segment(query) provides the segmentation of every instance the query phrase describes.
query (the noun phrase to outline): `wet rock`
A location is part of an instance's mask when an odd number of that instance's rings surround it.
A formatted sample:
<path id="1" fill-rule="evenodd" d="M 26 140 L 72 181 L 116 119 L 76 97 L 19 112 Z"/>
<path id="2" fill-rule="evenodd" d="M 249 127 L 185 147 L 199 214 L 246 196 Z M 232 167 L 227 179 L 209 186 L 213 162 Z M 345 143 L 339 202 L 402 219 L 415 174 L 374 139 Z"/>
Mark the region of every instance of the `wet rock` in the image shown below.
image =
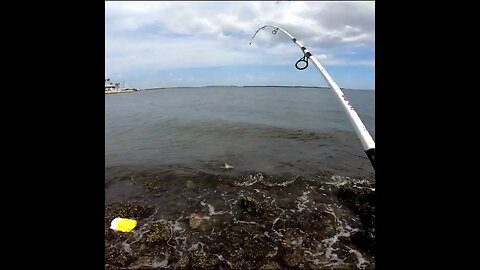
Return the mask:
<path id="1" fill-rule="evenodd" d="M 347 248 L 343 245 L 339 245 L 339 249 L 334 252 L 338 257 L 342 259 L 344 264 L 346 265 L 341 268 L 348 269 L 352 269 L 356 268 L 356 264 L 358 261 L 357 257 L 356 256 L 351 250 Z M 353 268 L 351 267 L 349 266 L 353 266 Z"/>
<path id="2" fill-rule="evenodd" d="M 245 268 L 244 268 L 245 262 L 246 261 L 242 258 L 240 257 L 234 257 L 229 260 L 231 262 L 232 268 L 232 269 L 247 269 Z"/>
<path id="3" fill-rule="evenodd" d="M 110 241 L 108 242 L 116 243 L 127 240 L 133 240 L 134 238 L 134 233 L 132 232 L 124 233 L 126 232 L 118 232 L 114 231 L 108 227 L 105 227 L 105 232 L 104 237 L 105 241 Z"/>
<path id="4" fill-rule="evenodd" d="M 365 251 L 372 254 L 374 253 L 375 245 L 375 238 L 374 238 L 366 233 L 366 232 L 362 230 L 360 231 L 354 232 L 350 237 L 350 242 L 356 246 L 359 250 Z"/>
<path id="5" fill-rule="evenodd" d="M 325 247 L 322 243 L 318 243 L 315 248 L 315 252 L 318 253 L 322 253 L 326 251 Z"/>
<path id="6" fill-rule="evenodd" d="M 139 253 L 144 253 L 148 252 L 148 248 L 146 244 L 142 243 L 141 245 L 140 243 L 139 250 L 138 248 Z"/>
<path id="7" fill-rule="evenodd" d="M 229 191 L 230 187 L 230 185 L 225 184 L 221 183 L 217 185 L 216 190 L 222 192 Z"/>
<path id="8" fill-rule="evenodd" d="M 240 245 L 243 243 L 244 239 L 242 233 L 243 235 L 243 230 L 237 232 L 233 231 L 227 231 L 223 234 L 223 238 L 222 241 L 215 242 L 212 246 L 211 244 L 211 250 L 215 252 L 216 253 L 220 253 L 229 254 L 231 250 L 232 251 L 237 251 L 240 249 Z M 238 228 L 241 226 L 237 226 Z M 227 251 L 227 253 L 224 252 Z"/>
<path id="9" fill-rule="evenodd" d="M 284 178 L 264 180 L 245 178 L 248 183 L 239 188 L 232 184 L 237 177 L 197 177 L 191 173 L 185 176 L 165 180 L 161 175 L 163 188 L 169 188 L 169 193 L 150 194 L 143 191 L 160 213 L 175 221 L 175 234 L 172 238 L 172 227 L 166 224 L 146 224 L 146 219 L 133 218 L 140 222 L 131 239 L 121 240 L 128 235 L 109 230 L 110 217 L 105 232 L 105 250 L 113 244 L 118 249 L 117 254 L 110 252 L 109 257 L 119 258 L 117 263 L 105 266 L 114 269 L 149 269 L 158 268 L 168 263 L 168 268 L 181 269 L 300 269 L 305 268 L 334 269 L 355 268 L 358 262 L 356 250 L 369 262 L 373 262 L 375 254 L 365 251 L 372 249 L 369 242 L 375 238 L 367 239 L 374 230 L 366 230 L 359 217 L 365 222 L 365 213 L 359 211 L 355 212 L 348 203 L 353 206 L 368 201 L 369 189 L 365 188 L 363 198 L 355 197 L 364 189 L 351 186 L 352 192 L 348 189 L 349 183 L 340 186 L 328 185 L 298 178 L 292 183 L 281 185 L 286 182 Z M 132 200 L 130 204 L 108 205 L 105 217 L 109 215 L 113 218 L 127 208 L 123 213 L 136 212 L 130 208 L 144 206 Z M 298 197 L 309 190 L 309 208 L 298 212 Z M 340 232 L 344 230 L 351 233 L 351 237 L 339 237 L 337 242 L 331 247 L 332 241 L 322 242 Z M 326 257 L 327 248 L 332 248 L 340 260 L 344 260 L 344 264 L 335 263 L 335 257 Z M 147 174 L 141 181 L 145 182 L 156 177 Z M 133 259 L 128 256 L 129 246 L 132 251 Z M 122 243 L 130 244 L 126 249 L 122 249 Z M 337 222 L 332 210 L 343 224 Z M 153 199 L 156 194 L 163 197 Z M 135 260 L 129 265 L 129 258 Z M 137 179 L 136 184 L 144 184 Z M 332 198 L 332 193 L 339 197 Z M 113 210 L 118 211 L 113 215 Z M 152 185 L 152 191 L 156 192 Z M 133 195 L 129 198 L 137 198 Z"/>
<path id="10" fill-rule="evenodd" d="M 135 263 L 130 265 L 129 268 L 121 268 L 124 269 L 161 269 L 170 268 L 169 261 L 169 254 L 160 253 L 158 254 L 153 254 L 149 256 L 144 256 L 137 258 L 139 259 L 135 261 Z"/>
<path id="11" fill-rule="evenodd" d="M 302 234 L 298 229 L 290 228 L 286 228 L 284 234 L 284 242 L 289 245 L 298 245 L 302 244 L 304 234 Z"/>
<path id="12" fill-rule="evenodd" d="M 194 268 L 201 268 L 203 269 L 208 268 L 212 268 L 218 265 L 219 261 L 217 257 L 207 254 L 205 251 L 201 250 L 197 250 L 190 255 L 191 266 Z"/>
<path id="13" fill-rule="evenodd" d="M 320 240 L 332 237 L 336 234 L 336 226 L 335 217 L 331 214 L 327 212 L 316 211 L 311 213 L 302 213 L 301 215 L 292 217 L 285 223 L 284 227 L 294 228 L 298 228 L 304 232 L 309 232 L 305 234 L 300 233 L 305 236 L 304 240 L 310 239 L 310 241 L 320 241 Z M 283 225 L 279 222 L 277 222 L 278 225 Z"/>
<path id="14" fill-rule="evenodd" d="M 198 228 L 199 229 L 203 231 L 206 231 L 209 225 L 209 219 L 200 215 L 196 213 L 192 213 L 189 218 L 189 223 L 191 228 L 196 229 Z"/>
<path id="15" fill-rule="evenodd" d="M 239 233 L 243 233 L 244 229 L 244 226 L 240 224 L 233 224 L 235 225 L 231 225 L 230 229 L 232 232 Z"/>
<path id="16" fill-rule="evenodd" d="M 200 186 L 204 188 L 213 188 L 217 185 L 219 181 L 219 177 L 217 175 L 213 175 L 204 173 L 199 173 L 199 174 L 195 176 L 196 182 Z"/>
<path id="17" fill-rule="evenodd" d="M 338 198 L 348 206 L 355 209 L 365 207 L 375 207 L 375 191 L 371 189 L 374 188 L 372 185 L 367 182 L 363 185 L 351 185 L 351 184 L 340 187 L 337 193 Z"/>
<path id="18" fill-rule="evenodd" d="M 165 188 L 164 188 L 159 180 L 155 180 L 151 181 L 148 181 L 144 183 L 143 184 L 144 188 L 148 190 L 150 192 L 154 192 L 165 191 Z"/>
<path id="19" fill-rule="evenodd" d="M 348 241 L 357 247 L 361 251 L 373 254 L 375 247 L 375 192 L 372 188 L 372 183 L 364 180 L 362 184 L 350 185 L 341 186 L 337 193 L 338 198 L 350 209 L 357 215 L 363 228 L 351 235 Z"/>
<path id="20" fill-rule="evenodd" d="M 251 265 L 251 267 L 244 265 L 245 268 L 257 267 L 257 263 L 263 260 L 271 250 L 271 246 L 266 240 L 264 236 L 258 237 L 253 236 L 255 235 L 251 235 L 245 236 L 245 234 L 241 236 L 243 236 L 243 240 L 240 245 L 240 247 L 243 251 L 242 255 L 246 260 L 245 264 Z"/>
<path id="21" fill-rule="evenodd" d="M 187 180 L 186 183 L 186 187 L 187 189 L 191 189 L 195 188 L 195 185 L 193 181 L 191 180 Z"/>
<path id="22" fill-rule="evenodd" d="M 145 234 L 145 242 L 150 245 L 154 244 L 158 244 L 165 243 L 171 238 L 172 234 L 172 230 L 170 226 L 170 225 L 157 222 L 152 224 L 150 229 L 148 233 Z"/>
<path id="23" fill-rule="evenodd" d="M 104 239 L 107 240 L 112 240 L 116 237 L 115 236 L 112 230 L 106 227 L 105 226 L 105 230 Z"/>
<path id="24" fill-rule="evenodd" d="M 105 263 L 110 265 L 113 266 L 121 267 L 125 267 L 131 264 L 135 259 L 129 254 L 121 248 L 117 246 L 110 246 L 106 247 L 105 252 Z"/>
<path id="25" fill-rule="evenodd" d="M 112 180 L 105 180 L 105 189 L 106 189 L 115 182 Z"/>
<path id="26" fill-rule="evenodd" d="M 366 186 L 355 186 L 347 185 L 343 186 L 338 190 L 337 195 L 340 200 L 358 216 L 367 234 L 370 238 L 374 238 L 375 230 L 375 192 L 371 188 L 371 184 L 366 183 Z"/>
<path id="27" fill-rule="evenodd" d="M 245 211 L 251 215 L 258 217 L 262 216 L 266 211 L 265 206 L 258 202 L 254 199 L 250 197 L 246 197 L 241 199 L 239 203 L 241 208 Z"/>
<path id="28" fill-rule="evenodd" d="M 331 232 L 335 232 L 335 220 L 334 216 L 326 212 L 315 211 L 310 214 L 305 213 L 295 218 L 296 222 L 296 225 L 300 228 L 305 231 L 314 231 L 319 232 L 324 231 L 326 235 L 331 235 Z"/>
<path id="29" fill-rule="evenodd" d="M 255 261 L 245 261 L 242 267 L 242 269 L 254 269 L 256 264 Z"/>
<path id="30" fill-rule="evenodd" d="M 222 254 L 226 260 L 230 261 L 231 267 L 226 264 L 225 268 L 242 269 L 251 269 L 253 268 L 258 269 L 259 263 L 264 262 L 267 255 L 272 249 L 272 241 L 265 236 L 258 230 L 253 227 L 248 226 L 238 232 L 235 232 L 227 230 L 218 241 L 208 246 L 210 254 Z"/>
<path id="31" fill-rule="evenodd" d="M 296 207 L 296 202 L 289 197 L 290 196 L 284 196 L 286 197 L 281 197 L 276 200 L 278 206 L 284 209 L 295 209 Z"/>
<path id="32" fill-rule="evenodd" d="M 189 264 L 189 257 L 185 255 L 181 257 L 180 257 L 176 264 L 175 263 L 175 267 L 176 269 L 181 268 L 187 268 Z"/>
<path id="33" fill-rule="evenodd" d="M 260 267 L 261 270 L 276 269 L 281 269 L 280 265 L 277 262 L 273 261 L 268 261 L 270 262 L 267 262 Z"/>
<path id="34" fill-rule="evenodd" d="M 117 217 L 136 219 L 137 220 L 141 219 L 145 219 L 150 216 L 153 212 L 153 208 L 151 207 L 137 204 L 121 202 L 117 202 L 106 206 L 105 211 L 105 225 L 109 227 L 112 220 Z"/>
<path id="35" fill-rule="evenodd" d="M 284 254 L 283 259 L 286 264 L 290 267 L 296 267 L 303 268 L 307 265 L 306 264 L 305 260 L 301 253 L 297 250 L 296 250 L 292 252 L 290 251 Z"/>
<path id="36" fill-rule="evenodd" d="M 316 234 L 318 233 L 312 232 L 306 232 L 302 237 L 303 242 L 302 242 L 301 246 L 303 249 L 314 250 L 320 250 L 319 245 L 320 241 L 324 239 L 325 238 L 321 235 Z M 323 251 L 321 251 L 316 252 L 319 253 Z"/>

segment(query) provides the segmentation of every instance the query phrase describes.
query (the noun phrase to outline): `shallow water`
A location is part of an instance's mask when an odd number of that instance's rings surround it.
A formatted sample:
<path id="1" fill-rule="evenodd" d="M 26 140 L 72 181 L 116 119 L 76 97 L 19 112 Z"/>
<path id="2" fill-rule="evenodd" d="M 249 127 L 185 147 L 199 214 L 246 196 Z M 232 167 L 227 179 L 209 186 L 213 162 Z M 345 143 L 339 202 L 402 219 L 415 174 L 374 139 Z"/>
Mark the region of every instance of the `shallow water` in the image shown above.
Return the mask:
<path id="1" fill-rule="evenodd" d="M 314 176 L 318 170 L 328 170 L 348 175 L 369 173 L 373 171 L 360 143 L 339 103 L 329 89 L 318 88 L 256 87 L 209 87 L 205 88 L 175 88 L 105 96 L 106 112 L 105 137 L 105 154 L 106 168 L 123 165 L 134 165 L 152 167 L 175 164 L 209 172 L 210 167 L 225 163 L 232 164 L 238 171 L 261 171 L 271 174 L 288 173 Z M 344 90 L 374 138 L 375 132 L 375 114 L 374 91 Z"/>

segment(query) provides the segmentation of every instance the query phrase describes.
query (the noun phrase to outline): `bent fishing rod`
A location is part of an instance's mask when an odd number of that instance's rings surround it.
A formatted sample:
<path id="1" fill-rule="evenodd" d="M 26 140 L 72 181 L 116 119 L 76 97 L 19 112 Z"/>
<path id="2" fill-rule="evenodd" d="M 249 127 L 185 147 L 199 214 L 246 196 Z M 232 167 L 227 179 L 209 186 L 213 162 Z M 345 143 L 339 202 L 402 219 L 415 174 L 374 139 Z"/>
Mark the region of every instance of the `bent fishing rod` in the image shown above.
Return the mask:
<path id="1" fill-rule="evenodd" d="M 264 25 L 257 30 L 250 41 L 249 45 L 251 45 L 256 35 L 260 30 L 264 30 L 268 27 L 273 28 L 272 34 L 276 34 L 279 30 L 281 31 L 291 38 L 294 43 L 299 46 L 302 51 L 304 56 L 296 62 L 295 67 L 300 70 L 305 70 L 308 66 L 308 61 L 311 60 L 320 72 L 320 73 L 338 98 L 351 123 L 353 126 L 356 133 L 359 138 L 366 153 L 374 169 L 375 169 L 375 143 L 347 97 L 313 54 L 292 35 L 280 27 L 273 25 Z"/>

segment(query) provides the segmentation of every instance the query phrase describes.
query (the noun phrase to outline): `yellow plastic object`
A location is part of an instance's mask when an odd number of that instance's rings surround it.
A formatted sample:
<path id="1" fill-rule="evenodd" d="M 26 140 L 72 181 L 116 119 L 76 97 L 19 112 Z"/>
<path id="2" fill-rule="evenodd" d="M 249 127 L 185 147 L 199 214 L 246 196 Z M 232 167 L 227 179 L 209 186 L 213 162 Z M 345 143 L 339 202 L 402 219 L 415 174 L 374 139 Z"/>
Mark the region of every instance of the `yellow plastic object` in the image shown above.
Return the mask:
<path id="1" fill-rule="evenodd" d="M 136 226 L 137 225 L 137 221 L 132 219 L 122 218 L 115 218 L 111 223 L 111 224 L 110 228 L 113 230 L 123 232 L 129 232 L 133 230 Z"/>

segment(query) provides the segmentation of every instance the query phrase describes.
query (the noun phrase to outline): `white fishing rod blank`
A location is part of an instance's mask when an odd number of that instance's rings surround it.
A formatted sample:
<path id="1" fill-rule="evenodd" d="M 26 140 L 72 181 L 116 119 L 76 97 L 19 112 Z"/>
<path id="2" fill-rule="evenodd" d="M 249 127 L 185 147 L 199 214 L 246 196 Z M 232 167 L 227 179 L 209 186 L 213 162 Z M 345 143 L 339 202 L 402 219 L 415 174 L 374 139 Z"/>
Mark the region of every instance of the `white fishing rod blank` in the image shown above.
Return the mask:
<path id="1" fill-rule="evenodd" d="M 317 59 L 308 49 L 289 33 L 280 27 L 273 25 L 266 25 L 259 28 L 254 34 L 250 43 L 251 44 L 254 38 L 259 31 L 269 27 L 274 28 L 271 34 L 276 34 L 280 30 L 292 39 L 293 42 L 301 49 L 304 54 L 304 56 L 296 62 L 295 67 L 300 70 L 305 70 L 308 66 L 308 60 L 312 61 L 335 94 L 338 98 L 351 123 L 353 126 L 356 133 L 359 138 L 366 153 L 374 169 L 375 169 L 375 143 L 373 139 L 366 128 L 345 94 L 344 94 L 336 83 Z M 305 65 L 299 67 L 299 64 Z"/>

